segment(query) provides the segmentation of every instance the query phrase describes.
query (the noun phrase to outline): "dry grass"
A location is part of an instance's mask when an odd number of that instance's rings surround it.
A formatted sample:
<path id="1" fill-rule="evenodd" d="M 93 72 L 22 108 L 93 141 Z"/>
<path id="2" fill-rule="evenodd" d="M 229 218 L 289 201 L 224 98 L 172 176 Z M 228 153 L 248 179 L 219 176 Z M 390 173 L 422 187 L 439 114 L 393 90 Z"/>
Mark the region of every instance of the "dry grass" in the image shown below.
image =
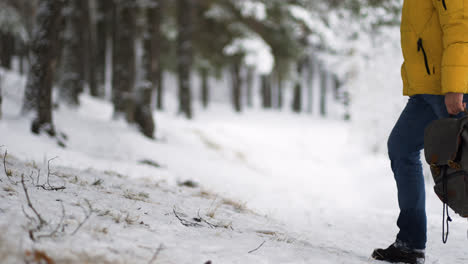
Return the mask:
<path id="1" fill-rule="evenodd" d="M 145 192 L 136 192 L 128 190 L 126 190 L 123 195 L 124 198 L 137 201 L 141 201 L 146 202 L 149 198 L 149 194 Z"/>

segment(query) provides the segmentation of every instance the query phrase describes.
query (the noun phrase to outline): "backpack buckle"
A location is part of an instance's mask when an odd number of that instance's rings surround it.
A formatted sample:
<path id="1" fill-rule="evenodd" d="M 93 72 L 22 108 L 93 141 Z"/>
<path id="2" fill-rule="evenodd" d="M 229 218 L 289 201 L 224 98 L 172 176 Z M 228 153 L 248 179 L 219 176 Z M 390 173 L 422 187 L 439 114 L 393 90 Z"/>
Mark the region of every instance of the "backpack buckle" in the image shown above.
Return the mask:
<path id="1" fill-rule="evenodd" d="M 448 166 L 453 169 L 457 170 L 461 170 L 461 165 L 458 163 L 451 160 L 448 161 Z"/>
<path id="2" fill-rule="evenodd" d="M 432 163 L 431 165 L 430 163 L 430 167 L 433 173 L 437 176 L 439 176 L 441 171 L 439 166 L 435 165 L 437 164 Z"/>

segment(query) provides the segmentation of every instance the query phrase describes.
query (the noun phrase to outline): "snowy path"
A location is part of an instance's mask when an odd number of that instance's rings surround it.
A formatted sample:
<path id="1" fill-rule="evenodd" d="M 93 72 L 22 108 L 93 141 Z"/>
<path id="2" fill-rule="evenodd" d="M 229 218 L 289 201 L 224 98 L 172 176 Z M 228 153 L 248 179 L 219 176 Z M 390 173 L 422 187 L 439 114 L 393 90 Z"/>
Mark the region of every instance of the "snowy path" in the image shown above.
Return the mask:
<path id="1" fill-rule="evenodd" d="M 70 137 L 65 150 L 46 137 L 35 137 L 28 133 L 28 121 L 16 116 L 18 106 L 14 94 L 7 94 L 5 105 L 5 119 L 0 122 L 1 145 L 8 147 L 10 153 L 24 161 L 41 162 L 54 156 L 60 156 L 55 165 L 72 170 L 100 172 L 110 170 L 137 179 L 149 179 L 166 182 L 169 189 L 176 191 L 177 182 L 190 179 L 199 183 L 204 190 L 245 203 L 246 207 L 269 218 L 258 219 L 253 215 L 241 215 L 242 232 L 203 232 L 184 229 L 173 233 L 181 236 L 163 237 L 175 246 L 166 263 L 200 263 L 210 258 L 216 263 L 366 263 L 373 248 L 387 246 L 393 240 L 397 230 L 394 223 L 397 216 L 396 189 L 385 155 L 372 156 L 353 143 L 348 125 L 337 121 L 327 121 L 287 113 L 269 112 L 250 112 L 244 115 L 236 115 L 221 107 L 199 114 L 195 121 L 187 121 L 177 117 L 172 113 L 157 113 L 158 141 L 147 140 L 123 123 L 111 121 L 112 108 L 107 104 L 83 96 L 83 106 L 77 111 L 62 109 L 57 113 L 56 125 Z M 468 263 L 466 220 L 454 216 L 448 245 L 441 244 L 441 205 L 428 186 L 429 240 L 428 244 L 427 263 Z M 273 230 L 291 242 L 278 241 L 266 244 L 255 254 L 245 254 L 246 249 L 253 249 L 264 239 L 253 230 Z M 209 208 L 212 201 L 191 201 L 187 208 L 193 216 L 197 208 Z M 163 166 L 159 169 L 139 164 L 142 159 L 154 160 Z M 116 237 L 118 248 L 132 248 L 124 238 Z M 165 213 L 169 212 L 177 199 L 174 195 L 164 205 Z M 168 224 L 169 232 L 175 226 Z"/>

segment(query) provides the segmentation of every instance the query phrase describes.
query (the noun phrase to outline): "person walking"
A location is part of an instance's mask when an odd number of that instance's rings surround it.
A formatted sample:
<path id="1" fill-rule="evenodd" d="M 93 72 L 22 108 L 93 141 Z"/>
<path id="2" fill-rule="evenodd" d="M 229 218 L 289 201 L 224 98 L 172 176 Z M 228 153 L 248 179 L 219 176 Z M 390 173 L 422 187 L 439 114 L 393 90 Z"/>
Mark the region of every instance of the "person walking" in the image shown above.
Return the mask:
<path id="1" fill-rule="evenodd" d="M 410 97 L 407 104 L 395 125 L 388 139 L 388 152 L 392 169 L 397 186 L 400 212 L 397 222 L 399 230 L 395 242 L 385 249 L 375 249 L 372 254 L 373 259 L 395 263 L 422 264 L 425 260 L 425 250 L 427 239 L 427 223 L 425 203 L 425 187 L 420 153 L 424 145 L 424 130 L 431 121 L 459 114 L 465 109 L 467 98 L 464 94 L 468 93 L 468 0 L 404 0 L 402 12 L 401 31 L 401 44 L 404 60 L 401 70 L 403 85 L 403 94 Z"/>

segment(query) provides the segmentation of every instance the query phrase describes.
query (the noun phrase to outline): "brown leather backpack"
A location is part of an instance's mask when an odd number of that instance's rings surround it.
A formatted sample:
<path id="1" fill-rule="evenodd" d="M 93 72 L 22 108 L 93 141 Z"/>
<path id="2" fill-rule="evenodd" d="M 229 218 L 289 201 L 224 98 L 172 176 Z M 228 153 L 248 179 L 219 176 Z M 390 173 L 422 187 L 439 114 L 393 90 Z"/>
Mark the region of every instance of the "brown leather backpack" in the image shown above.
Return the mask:
<path id="1" fill-rule="evenodd" d="M 430 165 L 433 178 L 435 183 L 434 190 L 443 203 L 443 215 L 444 219 L 443 230 L 443 242 L 446 243 L 449 231 L 449 223 L 451 219 L 449 215 L 448 207 L 461 216 L 467 218 L 468 216 L 468 114 L 461 118 L 447 118 L 434 121 L 426 128 L 424 138 L 424 149 L 426 162 Z M 447 226 L 447 232 L 444 231 Z"/>

